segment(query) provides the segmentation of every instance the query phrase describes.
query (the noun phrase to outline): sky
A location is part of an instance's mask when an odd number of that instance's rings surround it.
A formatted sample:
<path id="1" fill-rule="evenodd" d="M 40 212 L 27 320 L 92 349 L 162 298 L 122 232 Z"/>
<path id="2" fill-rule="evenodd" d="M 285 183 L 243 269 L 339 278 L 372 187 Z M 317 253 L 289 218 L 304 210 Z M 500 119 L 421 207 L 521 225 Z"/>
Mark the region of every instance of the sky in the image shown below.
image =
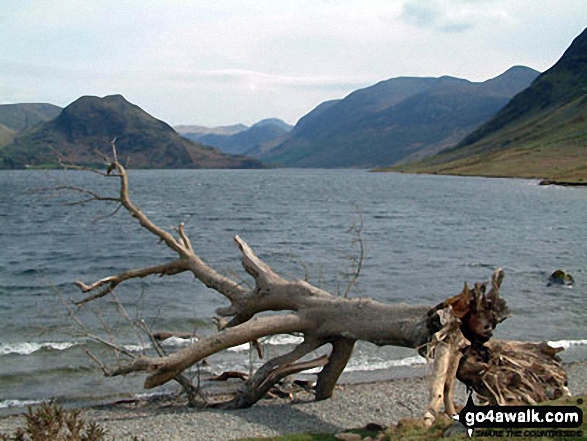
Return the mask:
<path id="1" fill-rule="evenodd" d="M 84 95 L 102 96 L 120 94 L 152 115 L 172 125 L 189 124 L 216 126 L 243 123 L 249 125 L 265 118 L 276 117 L 293 124 L 323 101 L 343 98 L 351 92 L 386 79 L 403 76 L 435 77 L 448 75 L 480 82 L 498 75 L 517 64 L 543 71 L 551 67 L 587 25 L 587 0 L 204 0 L 2 0 L 0 18 L 0 103 L 47 102 L 64 107 Z"/>

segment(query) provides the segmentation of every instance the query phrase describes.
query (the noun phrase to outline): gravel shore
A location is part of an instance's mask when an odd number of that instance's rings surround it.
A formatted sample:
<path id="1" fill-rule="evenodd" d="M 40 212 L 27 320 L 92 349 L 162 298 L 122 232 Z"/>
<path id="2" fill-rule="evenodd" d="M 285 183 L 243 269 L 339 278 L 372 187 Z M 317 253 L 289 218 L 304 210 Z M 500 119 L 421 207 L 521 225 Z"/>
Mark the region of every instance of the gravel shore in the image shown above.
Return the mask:
<path id="1" fill-rule="evenodd" d="M 290 403 L 280 399 L 264 400 L 249 409 L 228 411 L 191 409 L 173 402 L 149 402 L 129 403 L 90 408 L 84 412 L 85 419 L 96 421 L 118 440 L 129 439 L 132 434 L 146 440 L 190 440 L 223 441 L 251 437 L 267 437 L 302 432 L 336 433 L 349 428 L 362 427 L 369 423 L 377 423 L 386 427 L 402 418 L 422 416 L 427 402 L 427 389 L 426 378 L 420 377 L 339 385 L 332 399 L 320 402 L 312 402 L 301 396 L 299 402 Z M 573 395 L 587 394 L 587 363 L 574 363 L 566 366 L 569 377 L 569 388 Z M 24 421 L 19 415 L 0 418 L 0 432 L 10 433 Z M 465 402 L 465 391 L 463 385 L 457 384 L 456 401 Z"/>

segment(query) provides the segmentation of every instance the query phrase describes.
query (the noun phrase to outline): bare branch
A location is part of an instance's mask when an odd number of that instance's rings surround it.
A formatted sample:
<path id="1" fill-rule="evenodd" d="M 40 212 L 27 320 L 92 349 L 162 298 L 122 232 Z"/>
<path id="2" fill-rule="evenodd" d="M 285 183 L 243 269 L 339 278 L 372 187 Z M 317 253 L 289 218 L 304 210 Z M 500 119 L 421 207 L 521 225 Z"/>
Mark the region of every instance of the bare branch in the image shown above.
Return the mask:
<path id="1" fill-rule="evenodd" d="M 84 194 L 90 196 L 87 198 L 79 201 L 66 203 L 63 205 L 70 206 L 81 205 L 86 204 L 90 202 L 97 201 L 121 202 L 119 198 L 109 197 L 102 196 L 90 190 L 74 186 L 67 186 L 63 185 L 59 186 L 47 188 L 38 188 L 33 191 L 41 193 L 52 192 L 58 193 L 63 192 L 71 192 Z"/>
<path id="2" fill-rule="evenodd" d="M 109 276 L 99 280 L 89 285 L 87 285 L 80 281 L 74 283 L 85 293 L 93 291 L 106 285 L 108 285 L 106 288 L 90 296 L 78 301 L 74 302 L 78 306 L 104 296 L 112 292 L 118 284 L 127 280 L 135 278 L 143 278 L 151 275 L 158 274 L 161 276 L 178 274 L 189 269 L 187 261 L 179 259 L 169 263 L 146 268 L 131 270 L 124 272 L 114 276 Z"/>
<path id="3" fill-rule="evenodd" d="M 184 246 L 178 243 L 172 235 L 152 222 L 130 199 L 129 193 L 128 176 L 126 171 L 122 165 L 117 162 L 113 162 L 114 168 L 121 181 L 120 192 L 120 202 L 129 212 L 131 216 L 137 219 L 142 227 L 146 229 L 158 237 L 171 249 L 176 252 L 182 257 L 186 257 L 189 252 Z"/>
<path id="4" fill-rule="evenodd" d="M 75 312 L 74 312 L 69 303 L 65 301 L 59 292 L 57 292 L 60 299 L 67 311 L 69 316 L 78 327 L 84 336 L 90 339 L 100 343 L 114 350 L 127 356 L 132 359 L 136 358 L 135 354 L 132 353 L 122 346 L 114 344 L 114 343 L 103 338 L 91 332 L 83 322 L 79 318 Z"/>
<path id="5" fill-rule="evenodd" d="M 351 339 L 341 338 L 332 342 L 332 350 L 327 364 L 318 375 L 317 383 L 315 388 L 316 392 L 316 400 L 323 400 L 331 397 L 332 396 L 335 385 L 347 364 L 349 360 L 356 341 Z"/>
<path id="6" fill-rule="evenodd" d="M 107 218 L 112 217 L 118 213 L 122 207 L 121 203 L 120 205 L 119 203 L 116 208 L 111 212 L 107 214 L 98 216 L 93 219 L 92 218 L 92 222 L 97 222 Z"/>
<path id="7" fill-rule="evenodd" d="M 188 250 L 192 252 L 194 251 L 190 240 L 186 234 L 185 232 L 184 223 L 180 223 L 178 230 L 180 237 L 181 240 L 183 244 Z"/>
<path id="8" fill-rule="evenodd" d="M 70 169 L 72 170 L 90 172 L 99 175 L 103 177 L 116 177 L 116 175 L 112 175 L 92 167 L 82 166 L 74 164 L 70 164 L 66 163 L 63 159 L 59 159 L 58 163 L 64 171 Z M 108 163 L 107 159 L 105 162 Z"/>
<path id="9" fill-rule="evenodd" d="M 359 224 L 357 225 L 356 223 L 350 228 L 348 232 L 353 233 L 355 237 L 352 244 L 359 244 L 359 256 L 357 260 L 352 261 L 356 263 L 351 280 L 349 282 L 343 295 L 344 298 L 348 298 L 350 293 L 353 288 L 358 282 L 362 268 L 365 255 L 365 249 L 364 242 L 361 236 L 364 224 L 364 219 L 363 214 L 357 207 L 356 211 L 359 217 Z"/>
<path id="10" fill-rule="evenodd" d="M 104 376 L 109 377 L 113 376 L 112 375 L 112 371 L 94 354 L 89 350 L 86 348 L 82 348 L 82 350 L 103 372 Z"/>
<path id="11" fill-rule="evenodd" d="M 295 362 L 326 343 L 326 341 L 312 338 L 306 338 L 302 343 L 298 345 L 290 352 L 274 358 L 265 363 L 246 383 L 241 393 L 237 395 L 234 399 L 219 406 L 226 409 L 250 407 L 256 402 L 266 393 L 279 381 L 286 376 L 316 367 L 323 366 L 327 363 L 329 357 L 323 356 L 311 361 L 294 364 Z"/>
<path id="12" fill-rule="evenodd" d="M 216 334 L 203 338 L 184 349 L 168 356 L 160 358 L 142 357 L 137 358 L 131 365 L 116 370 L 114 375 L 123 375 L 131 372 L 146 371 L 151 373 L 145 383 L 145 388 L 149 389 L 166 383 L 182 372 L 196 363 L 209 356 L 225 349 L 243 344 L 267 335 L 285 334 L 306 329 L 311 323 L 294 314 L 292 314 L 255 318 L 234 328 L 227 328 Z"/>

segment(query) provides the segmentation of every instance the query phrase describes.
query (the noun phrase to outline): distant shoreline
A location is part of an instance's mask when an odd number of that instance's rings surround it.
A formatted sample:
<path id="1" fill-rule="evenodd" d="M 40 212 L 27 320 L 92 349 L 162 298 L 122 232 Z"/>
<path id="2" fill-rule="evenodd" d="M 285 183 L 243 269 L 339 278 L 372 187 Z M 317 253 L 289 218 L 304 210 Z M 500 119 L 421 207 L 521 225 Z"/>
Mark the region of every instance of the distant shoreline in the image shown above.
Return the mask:
<path id="1" fill-rule="evenodd" d="M 390 173 L 438 176 L 475 177 L 497 179 L 519 179 L 534 180 L 538 181 L 538 185 L 543 186 L 583 187 L 587 187 L 587 181 L 562 180 L 541 178 L 533 176 L 516 176 L 494 175 L 456 173 L 445 173 L 433 171 L 422 172 L 416 171 L 408 171 L 400 169 L 395 169 L 393 166 L 389 168 L 384 168 L 364 169 L 365 171 L 375 173 Z M 296 167 L 288 167 L 274 166 L 267 164 L 262 168 L 249 168 L 245 167 L 239 168 L 199 168 L 193 167 L 179 168 L 169 167 L 165 168 L 143 167 L 130 168 L 130 170 L 161 170 L 165 171 L 170 170 L 263 170 L 286 169 L 291 169 L 300 170 Z M 52 166 L 43 167 L 35 166 L 30 167 L 16 168 L 4 168 L 0 167 L 0 172 L 5 171 L 42 171 L 65 170 L 77 171 L 66 167 Z M 314 170 L 358 170 L 355 168 L 314 168 L 310 167 L 301 169 Z"/>
<path id="2" fill-rule="evenodd" d="M 537 180 L 539 185 L 543 186 L 556 185 L 554 186 L 577 187 L 587 187 L 587 182 L 582 179 L 577 180 L 555 179 L 546 178 L 534 176 L 507 175 L 497 174 L 451 173 L 438 172 L 433 170 L 425 171 L 413 171 L 400 168 L 396 168 L 394 166 L 386 168 L 378 168 L 370 170 L 371 172 L 378 173 L 394 173 L 410 175 L 450 176 L 459 177 L 474 177 L 498 179 L 516 179 Z"/>

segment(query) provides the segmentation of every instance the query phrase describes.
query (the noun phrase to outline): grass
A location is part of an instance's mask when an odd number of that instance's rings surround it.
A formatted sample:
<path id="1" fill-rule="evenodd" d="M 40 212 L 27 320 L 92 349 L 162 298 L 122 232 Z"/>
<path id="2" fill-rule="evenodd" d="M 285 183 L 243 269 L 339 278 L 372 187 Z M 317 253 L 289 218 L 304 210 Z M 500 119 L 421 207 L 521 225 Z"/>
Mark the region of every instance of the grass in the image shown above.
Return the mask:
<path id="1" fill-rule="evenodd" d="M 52 401 L 48 402 L 44 402 L 36 408 L 29 407 L 27 412 L 23 414 L 25 421 L 25 425 L 16 429 L 13 434 L 8 434 L 0 433 L 0 441 L 115 441 L 115 438 L 108 436 L 107 431 L 95 422 L 86 422 L 82 416 L 82 410 L 78 409 L 65 410 L 62 406 Z M 130 441 L 141 441 L 138 437 L 132 436 Z"/>
<path id="2" fill-rule="evenodd" d="M 587 182 L 587 116 L 585 112 L 585 102 L 587 98 L 583 97 L 555 109 L 518 122 L 484 138 L 476 143 L 465 147 L 453 149 L 418 163 L 407 164 L 389 168 L 382 171 L 395 171 L 411 173 L 421 173 L 500 177 L 535 178 L 571 182 Z"/>
<path id="3" fill-rule="evenodd" d="M 106 441 L 106 431 L 96 424 L 92 422 L 88 423 L 82 418 L 80 410 L 65 410 L 59 405 L 53 402 L 45 402 L 33 411 L 31 407 L 28 408 L 28 412 L 24 414 L 25 418 L 25 426 L 17 429 L 12 435 L 0 434 L 0 440 L 5 441 L 43 441 L 47 440 L 56 441 Z"/>

